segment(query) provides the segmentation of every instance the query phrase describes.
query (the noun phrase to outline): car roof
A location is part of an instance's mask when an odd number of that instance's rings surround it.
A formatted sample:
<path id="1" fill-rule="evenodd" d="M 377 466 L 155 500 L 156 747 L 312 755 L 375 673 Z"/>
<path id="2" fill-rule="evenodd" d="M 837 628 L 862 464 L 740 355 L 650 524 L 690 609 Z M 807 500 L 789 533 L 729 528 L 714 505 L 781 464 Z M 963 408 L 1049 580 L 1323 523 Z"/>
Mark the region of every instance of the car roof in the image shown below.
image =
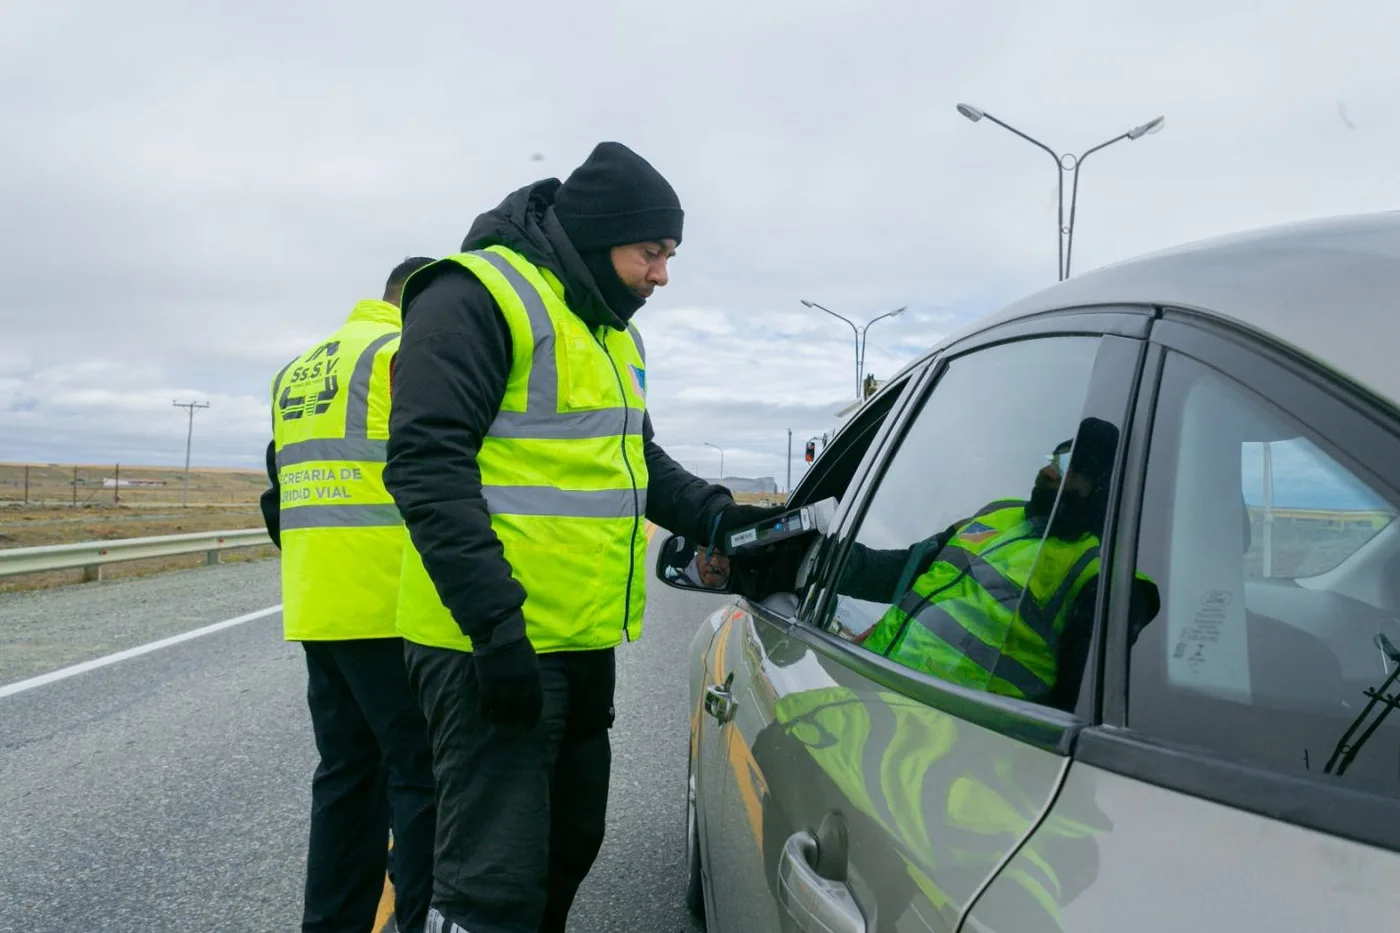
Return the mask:
<path id="1" fill-rule="evenodd" d="M 1232 323 L 1292 348 L 1400 407 L 1400 211 L 1327 218 L 1260 229 L 1196 241 L 1113 264 L 1079 275 L 1030 295 L 938 343 L 922 359 L 968 336 L 1021 318 L 1057 310 L 1124 304 L 1170 306 L 1194 311 Z"/>

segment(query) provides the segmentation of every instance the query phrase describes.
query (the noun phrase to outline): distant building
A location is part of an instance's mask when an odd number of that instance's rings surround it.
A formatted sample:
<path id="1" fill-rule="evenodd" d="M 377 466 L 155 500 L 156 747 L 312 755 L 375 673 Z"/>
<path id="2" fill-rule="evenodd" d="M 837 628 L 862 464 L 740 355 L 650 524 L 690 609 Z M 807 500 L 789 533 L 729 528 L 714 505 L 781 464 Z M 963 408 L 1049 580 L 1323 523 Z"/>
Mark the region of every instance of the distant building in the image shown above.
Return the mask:
<path id="1" fill-rule="evenodd" d="M 118 479 L 105 477 L 102 484 L 104 488 L 161 488 L 166 486 L 166 481 L 162 480 Z"/>
<path id="2" fill-rule="evenodd" d="M 776 494 L 778 490 L 776 479 L 770 476 L 765 476 L 756 478 L 742 477 L 725 477 L 717 479 L 707 479 L 707 482 L 714 482 L 726 487 L 735 493 L 772 494 Z"/>

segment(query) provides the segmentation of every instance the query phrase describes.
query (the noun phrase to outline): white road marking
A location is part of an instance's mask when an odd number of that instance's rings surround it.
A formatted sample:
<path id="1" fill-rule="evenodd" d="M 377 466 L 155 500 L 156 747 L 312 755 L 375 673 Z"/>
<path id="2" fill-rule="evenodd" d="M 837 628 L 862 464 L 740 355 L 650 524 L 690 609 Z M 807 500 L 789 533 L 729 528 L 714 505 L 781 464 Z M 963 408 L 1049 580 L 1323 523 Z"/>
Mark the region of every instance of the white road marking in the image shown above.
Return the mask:
<path id="1" fill-rule="evenodd" d="M 28 679 L 0 687 L 0 698 L 20 693 L 38 687 L 107 666 L 251 621 L 281 612 L 282 604 L 270 607 L 170 637 L 67 667 Z"/>

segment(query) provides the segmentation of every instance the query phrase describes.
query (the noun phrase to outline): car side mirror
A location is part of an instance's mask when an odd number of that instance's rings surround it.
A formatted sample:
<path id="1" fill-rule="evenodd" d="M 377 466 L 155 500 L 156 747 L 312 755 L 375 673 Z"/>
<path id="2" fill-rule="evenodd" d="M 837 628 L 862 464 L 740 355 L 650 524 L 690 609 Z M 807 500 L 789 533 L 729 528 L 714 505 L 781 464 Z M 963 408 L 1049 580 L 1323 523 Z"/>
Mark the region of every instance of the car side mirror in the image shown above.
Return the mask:
<path id="1" fill-rule="evenodd" d="M 664 540 L 659 548 L 655 573 L 660 581 L 673 588 L 697 592 L 720 593 L 731 593 L 732 576 L 728 558 L 718 553 L 712 555 L 694 541 L 679 535 L 671 535 Z"/>

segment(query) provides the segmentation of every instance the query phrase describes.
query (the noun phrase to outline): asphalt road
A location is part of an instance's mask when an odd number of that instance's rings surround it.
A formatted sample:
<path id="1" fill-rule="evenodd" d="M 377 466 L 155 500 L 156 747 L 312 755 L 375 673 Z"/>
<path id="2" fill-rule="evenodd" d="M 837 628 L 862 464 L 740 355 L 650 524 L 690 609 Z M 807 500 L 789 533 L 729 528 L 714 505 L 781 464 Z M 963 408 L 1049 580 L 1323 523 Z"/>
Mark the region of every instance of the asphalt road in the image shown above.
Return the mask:
<path id="1" fill-rule="evenodd" d="M 316 763 L 304 698 L 305 670 L 300 650 L 280 639 L 280 616 L 275 614 L 0 698 L 0 931 L 137 930 L 288 931 L 298 929 L 310 777 Z M 580 893 L 569 929 L 581 933 L 691 933 L 696 930 L 684 908 L 684 795 L 687 713 L 683 657 L 697 624 L 721 600 L 676 592 L 652 580 L 645 636 L 621 649 L 608 839 L 592 874 Z M 45 593 L 0 596 L 0 685 L 278 603 L 276 563 L 261 562 L 186 571 L 161 577 L 91 584 Z"/>

